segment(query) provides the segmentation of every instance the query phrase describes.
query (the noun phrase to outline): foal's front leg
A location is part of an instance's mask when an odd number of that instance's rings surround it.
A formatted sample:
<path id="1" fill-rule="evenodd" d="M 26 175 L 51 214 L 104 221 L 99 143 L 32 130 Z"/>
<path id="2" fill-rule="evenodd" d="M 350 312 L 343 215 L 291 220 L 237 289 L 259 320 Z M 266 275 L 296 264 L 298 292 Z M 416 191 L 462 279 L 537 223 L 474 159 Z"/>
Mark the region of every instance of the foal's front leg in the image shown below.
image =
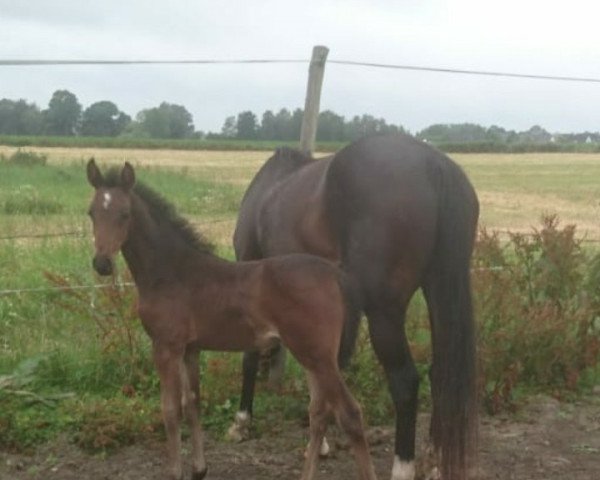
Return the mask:
<path id="1" fill-rule="evenodd" d="M 182 354 L 175 353 L 164 347 L 154 344 L 153 349 L 154 362 L 157 369 L 160 381 L 161 399 L 161 406 L 167 439 L 168 466 L 169 480 L 181 480 L 183 477 L 181 453 L 181 437 L 180 433 L 182 389 L 181 380 L 181 372 L 183 368 L 183 361 Z"/>
<path id="2" fill-rule="evenodd" d="M 185 367 L 182 373 L 183 394 L 182 401 L 183 408 L 190 428 L 190 433 L 192 445 L 192 480 L 202 480 L 205 476 L 207 472 L 207 468 L 204 453 L 203 437 L 201 425 L 199 419 L 200 396 L 198 362 L 199 351 L 194 348 L 187 348 L 185 355 Z"/>

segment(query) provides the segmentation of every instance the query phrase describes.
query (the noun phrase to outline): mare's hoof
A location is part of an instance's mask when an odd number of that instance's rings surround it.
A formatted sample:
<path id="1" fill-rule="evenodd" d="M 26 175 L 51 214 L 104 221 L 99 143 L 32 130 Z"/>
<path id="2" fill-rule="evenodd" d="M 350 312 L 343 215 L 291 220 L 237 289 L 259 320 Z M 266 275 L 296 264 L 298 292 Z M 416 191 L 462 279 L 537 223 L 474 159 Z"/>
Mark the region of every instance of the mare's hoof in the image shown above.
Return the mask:
<path id="1" fill-rule="evenodd" d="M 227 433 L 227 437 L 230 441 L 239 442 L 246 440 L 250 438 L 250 430 L 251 418 L 249 414 L 245 412 L 237 412 L 235 418 L 234 423 L 230 427 Z"/>
<path id="2" fill-rule="evenodd" d="M 330 453 L 330 447 L 325 436 L 323 439 L 321 445 L 319 449 L 319 457 L 323 459 L 328 457 Z M 307 458 L 308 454 L 308 450 L 310 445 L 310 442 L 309 442 L 304 452 L 304 458 Z"/>
<path id="3" fill-rule="evenodd" d="M 201 471 L 192 473 L 192 480 L 200 480 L 204 479 L 207 474 L 208 470 L 206 467 Z"/>

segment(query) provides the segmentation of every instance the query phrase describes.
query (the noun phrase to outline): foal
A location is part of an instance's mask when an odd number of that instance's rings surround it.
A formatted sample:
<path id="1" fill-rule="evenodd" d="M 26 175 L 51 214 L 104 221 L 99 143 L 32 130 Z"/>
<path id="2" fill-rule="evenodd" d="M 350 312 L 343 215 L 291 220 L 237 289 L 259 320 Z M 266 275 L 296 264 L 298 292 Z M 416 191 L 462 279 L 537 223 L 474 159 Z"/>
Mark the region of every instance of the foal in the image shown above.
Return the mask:
<path id="1" fill-rule="evenodd" d="M 191 431 L 193 480 L 203 479 L 207 471 L 203 448 L 203 436 L 198 419 L 199 393 L 198 355 L 200 350 L 239 351 L 270 348 L 277 341 L 282 341 L 306 370 L 310 394 L 310 439 L 301 479 L 308 480 L 313 478 L 328 418 L 332 413 L 349 438 L 357 462 L 360 480 L 375 480 L 375 476 L 364 432 L 360 407 L 349 392 L 340 374 L 337 362 L 346 322 L 356 321 L 356 309 L 351 308 L 350 293 L 339 270 L 326 261 L 310 255 L 290 255 L 255 261 L 233 263 L 215 256 L 210 245 L 193 231 L 189 223 L 176 214 L 172 205 L 142 184 L 135 184 L 134 168 L 128 164 L 103 176 L 92 158 L 87 165 L 87 178 L 95 190 L 89 212 L 92 220 L 96 253 L 93 260 L 94 269 L 101 275 L 110 275 L 113 270 L 113 257 L 121 250 L 134 279 L 138 294 L 138 312 L 144 328 L 152 340 L 153 358 L 160 378 L 162 411 L 167 437 L 169 478 L 175 480 L 183 478 L 181 454 L 180 424 L 182 413 L 186 415 Z"/>

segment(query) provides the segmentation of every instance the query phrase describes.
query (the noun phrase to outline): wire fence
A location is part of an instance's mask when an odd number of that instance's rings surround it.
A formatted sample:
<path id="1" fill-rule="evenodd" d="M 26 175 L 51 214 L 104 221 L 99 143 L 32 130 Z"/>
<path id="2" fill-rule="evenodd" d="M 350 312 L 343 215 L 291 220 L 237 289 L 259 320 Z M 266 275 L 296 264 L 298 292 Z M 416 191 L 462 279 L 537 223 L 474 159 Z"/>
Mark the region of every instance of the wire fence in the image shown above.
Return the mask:
<path id="1" fill-rule="evenodd" d="M 309 64 L 311 60 L 303 59 L 232 59 L 228 60 L 216 59 L 188 59 L 170 60 L 158 59 L 154 60 L 134 59 L 130 60 L 116 59 L 105 59 L 99 60 L 87 59 L 0 59 L 0 67 L 64 66 L 88 66 L 165 65 L 213 65 L 286 64 Z M 545 80 L 567 82 L 590 83 L 600 83 L 600 78 L 590 77 L 566 76 L 524 73 L 506 72 L 429 66 L 381 63 L 359 61 L 330 59 L 325 63 L 356 67 L 377 68 L 398 70 L 467 75 L 485 76 L 537 80 Z"/>
<path id="2" fill-rule="evenodd" d="M 55 238 L 82 237 L 91 237 L 91 231 L 74 230 L 72 231 L 41 233 L 22 233 L 0 236 L 0 241 L 25 240 L 41 240 Z M 193 226 L 201 228 L 206 227 L 210 227 L 211 225 L 229 223 L 235 221 L 235 219 L 220 219 L 211 221 L 196 223 L 198 222 L 190 222 Z M 537 234 L 533 232 L 526 232 L 506 230 L 492 230 L 496 233 L 505 236 L 516 235 L 516 234 L 527 237 L 532 237 Z M 584 236 L 577 239 L 577 241 L 583 243 L 600 244 L 600 238 L 592 238 Z"/>
<path id="3" fill-rule="evenodd" d="M 70 231 L 39 233 L 20 233 L 0 236 L 0 241 L 25 240 L 41 240 L 55 238 L 82 237 L 91 237 L 91 231 L 87 230 L 72 230 Z M 199 222 L 190 222 L 191 225 L 198 228 L 209 227 L 212 225 L 228 223 L 234 221 L 234 219 L 216 219 L 211 221 Z"/>

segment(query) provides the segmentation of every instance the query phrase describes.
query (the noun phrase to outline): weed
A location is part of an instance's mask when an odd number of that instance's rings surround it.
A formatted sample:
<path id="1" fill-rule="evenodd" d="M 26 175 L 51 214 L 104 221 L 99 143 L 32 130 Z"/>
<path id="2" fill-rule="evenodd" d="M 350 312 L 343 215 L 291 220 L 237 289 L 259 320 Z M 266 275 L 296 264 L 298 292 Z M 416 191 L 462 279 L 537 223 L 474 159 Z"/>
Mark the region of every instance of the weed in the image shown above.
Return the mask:
<path id="1" fill-rule="evenodd" d="M 38 166 L 45 166 L 47 162 L 47 155 L 46 155 L 32 151 L 24 151 L 18 148 L 14 153 L 7 157 L 3 156 L 5 155 L 0 156 L 0 162 L 5 164 L 29 167 Z"/>
<path id="2" fill-rule="evenodd" d="M 91 452 L 109 452 L 123 446 L 132 444 L 151 437 L 164 437 L 161 417 L 157 402 L 149 402 L 140 397 L 135 396 L 130 398 L 117 395 L 109 399 L 88 399 L 73 405 L 75 415 L 77 419 L 73 426 L 73 438 L 76 444 L 85 450 Z"/>

